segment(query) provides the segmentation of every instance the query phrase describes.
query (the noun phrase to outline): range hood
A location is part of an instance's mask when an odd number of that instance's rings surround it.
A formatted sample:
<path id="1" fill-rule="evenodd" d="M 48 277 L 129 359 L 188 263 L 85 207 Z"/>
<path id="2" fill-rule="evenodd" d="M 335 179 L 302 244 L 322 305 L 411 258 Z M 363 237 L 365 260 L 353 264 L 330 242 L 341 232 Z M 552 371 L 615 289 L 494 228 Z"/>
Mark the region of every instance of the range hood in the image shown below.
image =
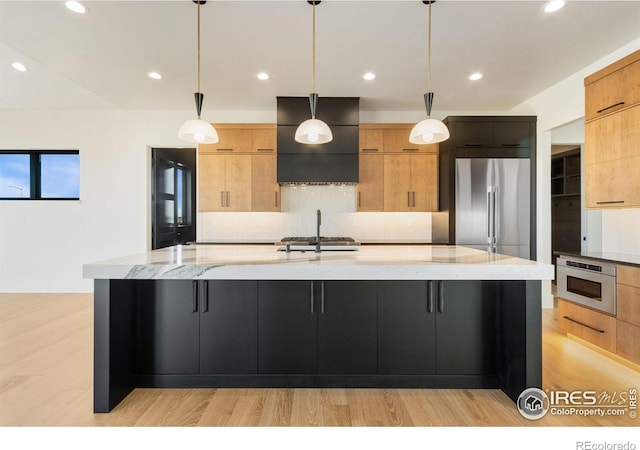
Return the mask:
<path id="1" fill-rule="evenodd" d="M 358 182 L 359 120 L 359 97 L 320 97 L 317 106 L 316 117 L 329 125 L 333 134 L 333 139 L 330 143 L 316 145 L 302 144 L 295 141 L 295 132 L 299 124 L 310 118 L 309 97 L 277 97 L 277 181 L 281 184 L 354 184 Z"/>

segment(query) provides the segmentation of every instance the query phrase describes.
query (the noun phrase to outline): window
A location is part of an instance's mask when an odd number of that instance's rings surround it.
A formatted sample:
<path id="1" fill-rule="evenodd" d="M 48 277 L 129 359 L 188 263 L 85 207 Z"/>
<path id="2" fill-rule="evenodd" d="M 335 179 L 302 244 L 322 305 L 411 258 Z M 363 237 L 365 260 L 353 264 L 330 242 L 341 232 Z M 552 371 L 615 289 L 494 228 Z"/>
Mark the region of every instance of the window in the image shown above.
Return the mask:
<path id="1" fill-rule="evenodd" d="M 34 151 L 0 151 L 0 199 L 20 199 L 75 200 L 79 199 L 79 151 L 75 150 L 51 151 L 40 150 Z"/>

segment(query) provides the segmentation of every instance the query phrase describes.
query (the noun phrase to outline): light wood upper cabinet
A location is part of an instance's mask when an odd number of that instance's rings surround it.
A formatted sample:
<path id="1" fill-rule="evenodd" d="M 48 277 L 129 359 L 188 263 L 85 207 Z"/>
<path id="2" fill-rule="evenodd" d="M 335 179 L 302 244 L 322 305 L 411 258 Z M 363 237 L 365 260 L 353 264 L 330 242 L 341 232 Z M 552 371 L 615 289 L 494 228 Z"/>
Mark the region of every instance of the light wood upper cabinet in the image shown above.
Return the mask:
<path id="1" fill-rule="evenodd" d="M 251 211 L 271 211 L 275 212 L 281 210 L 280 193 L 280 187 L 277 182 L 277 155 L 273 154 L 256 154 L 251 156 L 252 160 L 252 178 Z"/>
<path id="2" fill-rule="evenodd" d="M 200 145 L 200 150 L 207 153 L 253 153 L 258 152 L 275 153 L 277 140 L 276 135 L 276 124 L 236 124 L 226 123 L 224 124 L 214 124 L 219 137 L 219 142 L 215 144 L 204 144 Z"/>
<path id="3" fill-rule="evenodd" d="M 640 50 L 585 78 L 585 198 L 587 207 L 596 209 L 634 207 L 640 206 Z"/>
<path id="4" fill-rule="evenodd" d="M 251 207 L 251 155 L 226 155 L 201 153 L 198 166 L 199 170 L 198 183 L 199 211 L 249 211 Z"/>
<path id="5" fill-rule="evenodd" d="M 369 154 L 360 155 L 359 164 L 359 181 L 357 185 L 357 211 L 384 211 L 384 199 L 383 180 L 384 166 L 383 155 Z"/>
<path id="6" fill-rule="evenodd" d="M 409 141 L 409 137 L 413 124 L 409 125 L 402 124 L 397 127 L 383 129 L 383 142 L 384 152 L 397 153 L 437 153 L 438 149 L 437 144 L 421 145 L 413 144 Z"/>
<path id="7" fill-rule="evenodd" d="M 437 155 L 384 155 L 384 211 L 412 211 L 429 212 L 438 210 L 438 195 L 437 191 L 438 181 Z"/>
<path id="8" fill-rule="evenodd" d="M 276 153 L 277 139 L 277 130 L 275 125 L 263 128 L 255 128 L 251 129 L 252 142 L 251 151 L 261 153 Z"/>
<path id="9" fill-rule="evenodd" d="M 383 130 L 379 128 L 371 128 L 367 126 L 361 125 L 359 129 L 359 149 L 360 153 L 383 153 Z"/>
<path id="10" fill-rule="evenodd" d="M 639 50 L 593 74 L 585 78 L 585 121 L 589 121 L 631 106 L 640 102 L 640 50 Z"/>

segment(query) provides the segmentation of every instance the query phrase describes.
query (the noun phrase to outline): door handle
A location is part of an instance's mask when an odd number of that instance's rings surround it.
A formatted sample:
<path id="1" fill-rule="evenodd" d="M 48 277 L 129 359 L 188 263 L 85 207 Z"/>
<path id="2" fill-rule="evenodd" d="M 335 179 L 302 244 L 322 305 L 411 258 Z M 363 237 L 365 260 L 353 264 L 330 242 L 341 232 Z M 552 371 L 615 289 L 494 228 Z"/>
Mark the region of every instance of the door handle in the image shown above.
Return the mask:
<path id="1" fill-rule="evenodd" d="M 361 207 L 361 193 L 359 190 L 358 195 L 358 207 Z"/>
<path id="2" fill-rule="evenodd" d="M 625 102 L 619 102 L 617 103 L 606 107 L 595 112 L 599 114 L 609 109 L 616 108 L 614 107 L 620 106 L 625 104 Z"/>
<path id="3" fill-rule="evenodd" d="M 208 296 L 209 290 L 208 281 L 204 281 L 203 303 L 203 305 L 202 312 L 205 313 L 209 311 L 209 301 Z"/>
<path id="4" fill-rule="evenodd" d="M 411 207 L 411 192 L 409 191 L 406 193 L 408 194 L 408 198 L 407 199 L 408 207 Z"/>
<path id="5" fill-rule="evenodd" d="M 415 207 L 416 205 L 415 199 L 416 195 L 415 191 L 414 190 L 412 194 L 413 199 L 412 206 Z"/>
<path id="6" fill-rule="evenodd" d="M 224 191 L 221 191 L 220 204 L 221 208 L 222 207 L 226 206 L 224 204 Z"/>
<path id="7" fill-rule="evenodd" d="M 492 216 L 491 209 L 491 193 L 489 189 L 487 192 L 487 209 L 486 207 L 487 215 L 487 243 L 491 245 L 491 220 Z"/>
<path id="8" fill-rule="evenodd" d="M 599 333 L 605 333 L 605 331 L 591 326 L 567 316 L 563 316 L 563 318 L 567 320 L 575 323 L 590 329 Z"/>
<path id="9" fill-rule="evenodd" d="M 310 283 L 310 310 L 311 314 L 314 314 L 314 283 L 312 280 Z"/>
<path id="10" fill-rule="evenodd" d="M 433 281 L 428 281 L 428 283 L 427 290 L 428 288 L 427 297 L 427 311 L 430 315 L 431 314 L 433 313 L 434 305 L 434 291 L 433 293 L 434 286 Z"/>
<path id="11" fill-rule="evenodd" d="M 274 192 L 275 196 L 275 207 L 278 207 L 278 192 L 276 191 Z"/>
<path id="12" fill-rule="evenodd" d="M 229 207 L 230 207 L 229 195 L 229 191 L 226 191 L 226 206 Z"/>
<path id="13" fill-rule="evenodd" d="M 443 314 L 444 310 L 444 285 L 442 280 L 438 280 L 438 312 Z"/>
<path id="14" fill-rule="evenodd" d="M 198 308 L 198 281 L 194 280 L 192 284 L 193 288 L 192 303 L 192 311 L 193 313 L 197 312 Z"/>

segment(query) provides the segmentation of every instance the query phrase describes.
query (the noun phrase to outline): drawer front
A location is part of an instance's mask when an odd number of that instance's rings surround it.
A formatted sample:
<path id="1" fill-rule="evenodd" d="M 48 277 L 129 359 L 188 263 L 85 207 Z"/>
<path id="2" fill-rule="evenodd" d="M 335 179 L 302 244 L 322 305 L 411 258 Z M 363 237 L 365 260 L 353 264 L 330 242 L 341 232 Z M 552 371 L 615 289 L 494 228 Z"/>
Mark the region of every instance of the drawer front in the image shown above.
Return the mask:
<path id="1" fill-rule="evenodd" d="M 640 327 L 636 326 L 620 321 L 617 322 L 617 353 L 618 355 L 635 363 L 640 364 Z"/>
<path id="2" fill-rule="evenodd" d="M 640 268 L 630 266 L 622 265 L 617 265 L 617 283 L 640 288 Z"/>
<path id="3" fill-rule="evenodd" d="M 616 353 L 616 318 L 572 303 L 560 298 L 558 300 L 558 321 L 560 328 L 564 331 L 587 341 L 608 351 Z"/>
<path id="4" fill-rule="evenodd" d="M 586 166 L 586 202 L 587 208 L 599 209 L 631 207 L 640 206 L 640 157 L 631 157 Z"/>
<path id="5" fill-rule="evenodd" d="M 619 284 L 617 285 L 617 319 L 640 327 L 640 288 Z"/>

